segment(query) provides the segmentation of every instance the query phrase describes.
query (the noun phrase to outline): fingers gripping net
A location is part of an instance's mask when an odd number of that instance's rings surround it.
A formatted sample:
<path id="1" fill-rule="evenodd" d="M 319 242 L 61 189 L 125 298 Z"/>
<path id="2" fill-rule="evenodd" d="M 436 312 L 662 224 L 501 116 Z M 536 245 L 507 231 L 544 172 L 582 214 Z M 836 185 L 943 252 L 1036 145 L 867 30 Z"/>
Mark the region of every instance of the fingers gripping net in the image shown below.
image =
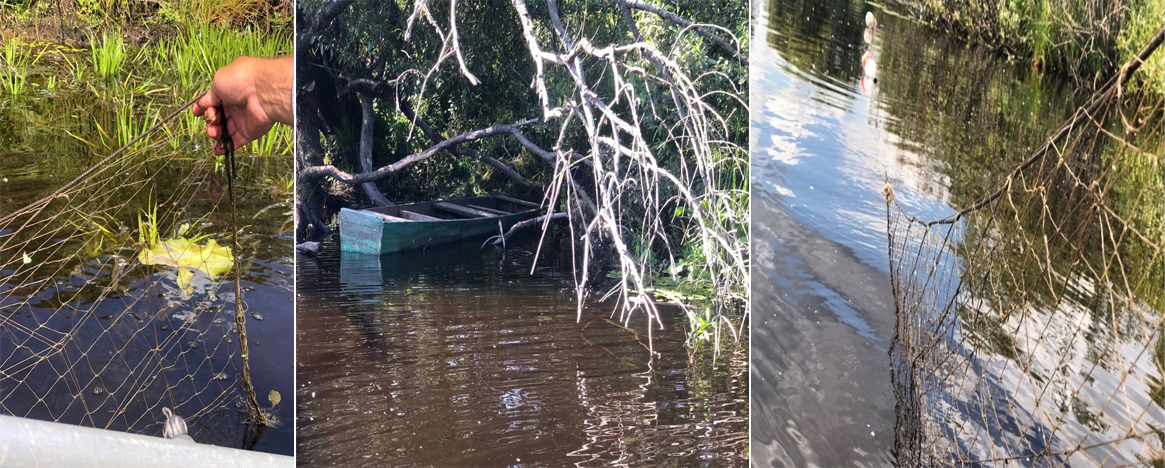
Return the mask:
<path id="1" fill-rule="evenodd" d="M 1124 96 L 1120 88 L 1136 69 L 1135 65 L 1099 91 L 1060 131 L 1005 179 L 997 191 L 950 218 L 926 222 L 900 207 L 890 186 L 885 189 L 892 287 L 896 308 L 896 331 L 891 350 L 892 376 L 897 401 L 895 455 L 906 466 L 960 465 L 1165 465 L 1165 392 L 1165 339 L 1162 332 L 1165 309 L 1165 252 L 1162 99 Z M 1161 41 L 1163 30 L 1140 57 L 1148 57 Z"/>
<path id="2" fill-rule="evenodd" d="M 240 352 L 234 317 L 235 295 L 229 286 L 231 276 L 201 263 L 212 253 L 233 263 L 230 248 L 209 249 L 212 240 L 225 245 L 231 231 L 227 221 L 226 184 L 214 158 L 184 150 L 195 125 L 170 124 L 168 117 L 161 122 L 167 138 L 144 138 L 99 163 L 49 196 L 20 206 L 0 206 L 0 412 L 11 415 L 151 435 L 161 435 L 164 406 L 185 418 L 196 442 L 240 446 Z M 165 252 L 160 263 L 143 252 L 150 250 Z"/>

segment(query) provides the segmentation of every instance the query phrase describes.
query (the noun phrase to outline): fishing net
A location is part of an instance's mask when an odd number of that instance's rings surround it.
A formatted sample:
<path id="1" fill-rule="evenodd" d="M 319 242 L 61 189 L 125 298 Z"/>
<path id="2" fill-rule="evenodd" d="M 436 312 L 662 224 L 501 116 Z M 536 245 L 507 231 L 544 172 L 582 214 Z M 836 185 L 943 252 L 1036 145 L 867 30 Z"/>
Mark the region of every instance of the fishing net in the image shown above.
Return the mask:
<path id="1" fill-rule="evenodd" d="M 1162 98 L 1148 93 L 1124 95 L 1124 85 L 1139 69 L 1135 60 L 1091 97 L 1047 143 L 1026 158 L 991 194 L 946 219 L 926 220 L 912 215 L 888 184 L 885 189 L 892 287 L 896 308 L 896 330 L 891 349 L 893 383 L 896 396 L 896 437 L 894 450 L 898 463 L 908 466 L 961 465 L 1108 465 L 1165 466 L 1165 392 L 1165 338 L 1162 333 L 1165 310 L 1165 185 L 1162 162 Z M 1162 42 L 1163 28 L 1138 57 L 1146 60 Z"/>
<path id="2" fill-rule="evenodd" d="M 191 436 L 198 442 L 243 447 L 255 437 L 252 423 L 264 423 L 244 370 L 247 357 L 235 311 L 239 299 L 231 272 L 237 260 L 231 250 L 231 197 L 227 197 L 232 160 L 215 159 L 204 145 L 201 151 L 189 151 L 202 125 L 183 108 L 164 118 L 160 112 L 135 110 L 135 117 L 155 124 L 126 145 L 44 197 L 32 201 L 0 192 L 0 413 L 148 435 L 162 435 L 163 406 L 186 418 Z"/>

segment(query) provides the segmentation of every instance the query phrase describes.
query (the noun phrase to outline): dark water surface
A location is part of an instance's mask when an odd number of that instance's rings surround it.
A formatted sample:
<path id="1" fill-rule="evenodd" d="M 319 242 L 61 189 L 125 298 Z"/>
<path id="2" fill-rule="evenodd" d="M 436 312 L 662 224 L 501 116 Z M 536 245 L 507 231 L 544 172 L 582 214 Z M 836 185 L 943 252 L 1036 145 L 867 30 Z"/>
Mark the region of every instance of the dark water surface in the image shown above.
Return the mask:
<path id="1" fill-rule="evenodd" d="M 747 455 L 747 384 L 744 352 L 722 354 L 714 369 L 708 356 L 696 356 L 697 365 L 689 365 L 683 317 L 673 311 L 664 317 L 665 331 L 654 330 L 654 347 L 661 355 L 650 363 L 642 321 L 633 321 L 631 332 L 606 320 L 612 309 L 610 304 L 588 304 L 579 323 L 569 268 L 559 268 L 551 254 L 531 273 L 533 239 L 504 253 L 474 241 L 417 252 L 382 256 L 338 256 L 338 243 L 325 244 L 320 259 L 303 259 L 298 266 L 298 463 L 311 465 L 480 466 L 744 466 Z"/>
<path id="2" fill-rule="evenodd" d="M 238 374 L 239 352 L 233 312 L 233 281 L 215 282 L 198 272 L 187 295 L 176 287 L 176 268 L 137 264 L 138 247 L 132 240 L 122 246 L 106 241 L 96 254 L 78 253 L 84 247 L 74 239 L 65 240 L 54 250 L 33 253 L 34 266 L 43 264 L 58 288 L 39 288 L 27 307 L 5 308 L 21 299 L 24 285 L 0 284 L 0 359 L 6 370 L 19 369 L 0 378 L 3 413 L 161 436 L 162 405 L 186 417 L 192 436 L 199 442 L 291 455 L 293 451 L 293 249 L 287 208 L 260 211 L 276 201 L 266 189 L 265 180 L 291 178 L 290 157 L 256 157 L 240 149 L 239 225 L 244 226 L 236 259 L 244 262 L 243 286 L 249 314 L 247 321 L 252 376 L 261 406 L 269 408 L 268 392 L 279 391 L 284 401 L 271 412 L 283 423 L 256 436 L 244 431 Z M 110 84 L 71 83 L 49 91 L 42 84 L 53 68 L 49 66 L 24 95 L 0 98 L 0 216 L 51 193 L 111 152 L 119 144 L 101 145 L 103 133 L 113 132 L 122 94 L 136 94 L 135 115 L 141 118 L 148 108 L 166 114 L 190 98 L 162 87 L 148 96 Z M 229 216 L 224 175 L 205 162 L 214 155 L 203 135 L 165 135 L 160 133 L 153 138 L 167 142 L 142 154 L 166 154 L 138 172 L 121 174 L 111 185 L 81 191 L 97 203 L 126 204 L 125 208 L 100 221 L 135 239 L 137 215 L 159 200 L 184 192 L 189 199 L 178 209 L 169 205 L 158 206 L 158 215 L 192 224 L 194 230 L 229 246 Z M 111 281 L 110 265 L 117 262 L 128 265 L 105 298 L 97 293 Z M 13 245 L 32 233 L 0 231 L 0 244 Z M 63 223 L 74 219 L 55 201 L 44 213 L 62 216 L 52 221 Z M 125 181 L 149 178 L 140 190 L 120 190 Z M 39 353 L 47 356 L 42 363 L 26 367 L 28 357 Z M 0 249 L 6 260 L 22 255 L 13 249 Z M 47 345 L 60 345 L 61 353 L 49 352 Z M 27 330 L 36 330 L 41 338 L 30 339 Z M 42 64 L 56 57 L 49 53 Z"/>
<path id="3" fill-rule="evenodd" d="M 1022 67 L 859 1 L 779 1 L 753 2 L 754 37 L 751 67 L 753 227 L 752 418 L 752 466 L 883 466 L 892 462 L 895 410 L 888 351 L 895 324 L 888 269 L 885 203 L 880 192 L 886 181 L 894 186 L 900 202 L 922 218 L 946 217 L 988 191 L 1075 108 L 1071 88 L 1031 75 Z M 878 84 L 862 79 L 861 58 L 867 47 L 878 58 Z M 880 23 L 871 45 L 865 45 L 863 15 L 872 9 Z"/>

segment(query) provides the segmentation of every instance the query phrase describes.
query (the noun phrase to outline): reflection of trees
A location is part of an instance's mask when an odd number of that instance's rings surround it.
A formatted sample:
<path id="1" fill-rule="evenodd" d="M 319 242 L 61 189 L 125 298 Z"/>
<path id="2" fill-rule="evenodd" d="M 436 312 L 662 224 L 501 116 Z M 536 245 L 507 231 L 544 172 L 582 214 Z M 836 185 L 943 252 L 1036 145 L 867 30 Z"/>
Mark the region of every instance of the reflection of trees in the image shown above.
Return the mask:
<path id="1" fill-rule="evenodd" d="M 1053 460 L 1077 456 L 1099 463 L 1128 461 L 1121 443 L 1127 439 L 1145 440 L 1148 451 L 1157 451 L 1146 414 L 1159 414 L 1160 365 L 1148 355 L 1161 333 L 1160 284 L 1163 267 L 1158 221 L 1145 221 L 1138 211 L 1163 199 L 1157 161 L 1140 157 L 1160 151 L 1131 148 L 1157 148 L 1157 139 L 1114 138 L 1124 128 L 1106 120 L 1103 109 L 1092 123 L 1083 121 L 1036 163 L 1003 182 L 1002 196 L 967 215 L 962 235 L 926 248 L 959 255 L 960 294 L 954 306 L 960 320 L 940 323 L 937 336 L 925 325 L 912 332 L 936 343 L 935 349 L 921 349 L 912 378 L 922 376 L 928 385 L 921 390 L 923 406 L 936 413 L 941 425 L 931 432 L 937 455 L 982 460 L 999 448 L 1012 454 Z M 898 288 L 932 290 L 932 274 L 910 276 Z M 929 312 L 929 308 L 905 310 L 907 315 Z M 1148 129 L 1160 129 L 1160 122 L 1149 121 Z M 1130 456 L 1147 455 L 1134 450 Z"/>
<path id="2" fill-rule="evenodd" d="M 544 268 L 529 276 L 530 257 L 507 252 L 505 260 L 467 244 L 414 254 L 399 254 L 339 265 L 343 280 L 336 285 L 325 272 L 316 279 L 306 271 L 324 272 L 337 267 L 327 258 L 302 263 L 300 273 L 300 309 L 323 310 L 300 316 L 300 342 L 320 342 L 311 353 L 300 352 L 300 382 L 312 381 L 310 392 L 318 392 L 319 399 L 300 396 L 299 418 L 309 418 L 301 452 L 347 450 L 339 434 L 352 430 L 370 434 L 358 449 L 400 454 L 398 461 L 415 460 L 452 464 L 497 465 L 514 462 L 514 451 L 523 451 L 522 463 L 561 459 L 569 451 L 572 464 L 605 465 L 614 462 L 637 465 L 646 460 L 669 463 L 743 464 L 747 439 L 747 356 L 722 352 L 714 369 L 711 358 L 696 357 L 691 367 L 683 335 L 683 316 L 670 316 L 667 332 L 656 331 L 654 343 L 659 354 L 653 361 L 628 330 L 598 318 L 588 327 L 575 322 L 575 299 L 570 290 L 568 274 Z M 317 320 L 328 316 L 327 335 L 303 336 L 302 320 Z M 611 311 L 609 304 L 592 304 L 584 315 L 604 315 Z M 647 340 L 640 323 L 631 326 Z"/>
<path id="3" fill-rule="evenodd" d="M 767 10 L 769 33 L 765 36 L 769 46 L 778 51 L 783 58 L 803 72 L 819 77 L 827 76 L 849 82 L 856 82 L 862 73 L 856 64 L 860 63 L 861 50 L 856 46 L 861 43 L 864 24 L 858 20 L 864 12 L 865 2 L 846 0 L 817 1 L 813 0 L 790 1 L 770 0 Z"/>
<path id="4" fill-rule="evenodd" d="M 957 208 L 968 205 L 990 190 L 1058 125 L 1076 107 L 1057 84 L 1021 72 L 986 50 L 968 47 L 907 20 L 887 16 L 879 25 L 880 44 L 879 69 L 880 106 L 891 116 L 885 127 L 905 140 L 922 144 L 932 172 L 942 173 L 949 178 L 951 199 L 946 202 Z"/>
<path id="5" fill-rule="evenodd" d="M 969 47 L 907 19 L 881 14 L 875 47 L 880 77 L 876 104 L 887 114 L 884 128 L 906 141 L 905 153 L 925 152 L 926 172 L 941 174 L 949 181 L 951 200 L 944 200 L 956 208 L 967 205 L 991 188 L 1076 107 L 1058 84 L 1027 74 L 984 49 Z M 784 59 L 804 73 L 855 84 L 861 72 L 860 61 L 865 3 L 859 2 L 789 2 L 773 0 L 768 9 L 769 43 Z"/>
<path id="6" fill-rule="evenodd" d="M 708 360 L 696 359 L 688 366 L 675 362 L 656 362 L 656 366 L 663 364 L 665 373 L 648 363 L 645 368 L 626 377 L 638 381 L 635 389 L 622 392 L 605 391 L 602 385 L 611 377 L 602 373 L 593 377 L 582 371 L 576 373 L 579 402 L 586 412 L 583 431 L 586 437 L 582 446 L 569 454 L 576 466 L 665 464 L 670 457 L 686 460 L 703 460 L 705 465 L 744 463 L 748 433 L 741 426 L 747 426 L 746 410 L 747 400 L 746 352 L 731 355 L 729 362 L 712 369 Z M 656 346 L 665 356 L 680 355 L 683 341 L 657 339 Z M 673 366 L 683 366 L 682 378 L 665 370 Z M 674 389 L 679 387 L 684 389 L 660 394 L 663 389 Z"/>

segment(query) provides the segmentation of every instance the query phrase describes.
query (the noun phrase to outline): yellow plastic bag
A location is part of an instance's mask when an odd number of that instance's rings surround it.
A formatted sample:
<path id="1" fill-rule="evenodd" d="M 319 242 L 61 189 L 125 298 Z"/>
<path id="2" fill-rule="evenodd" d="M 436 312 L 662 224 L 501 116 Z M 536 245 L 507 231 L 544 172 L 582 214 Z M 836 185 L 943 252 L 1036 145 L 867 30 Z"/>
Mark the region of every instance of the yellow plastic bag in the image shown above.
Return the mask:
<path id="1" fill-rule="evenodd" d="M 201 246 L 184 238 L 177 238 L 160 242 L 145 250 L 139 254 L 139 261 L 146 265 L 162 265 L 175 267 L 179 269 L 179 287 L 185 289 L 185 285 L 180 283 L 189 283 L 193 275 L 187 270 L 197 270 L 201 271 L 213 279 L 229 271 L 233 265 L 233 256 L 229 247 L 218 245 L 214 239 L 208 240 L 205 246 Z"/>

